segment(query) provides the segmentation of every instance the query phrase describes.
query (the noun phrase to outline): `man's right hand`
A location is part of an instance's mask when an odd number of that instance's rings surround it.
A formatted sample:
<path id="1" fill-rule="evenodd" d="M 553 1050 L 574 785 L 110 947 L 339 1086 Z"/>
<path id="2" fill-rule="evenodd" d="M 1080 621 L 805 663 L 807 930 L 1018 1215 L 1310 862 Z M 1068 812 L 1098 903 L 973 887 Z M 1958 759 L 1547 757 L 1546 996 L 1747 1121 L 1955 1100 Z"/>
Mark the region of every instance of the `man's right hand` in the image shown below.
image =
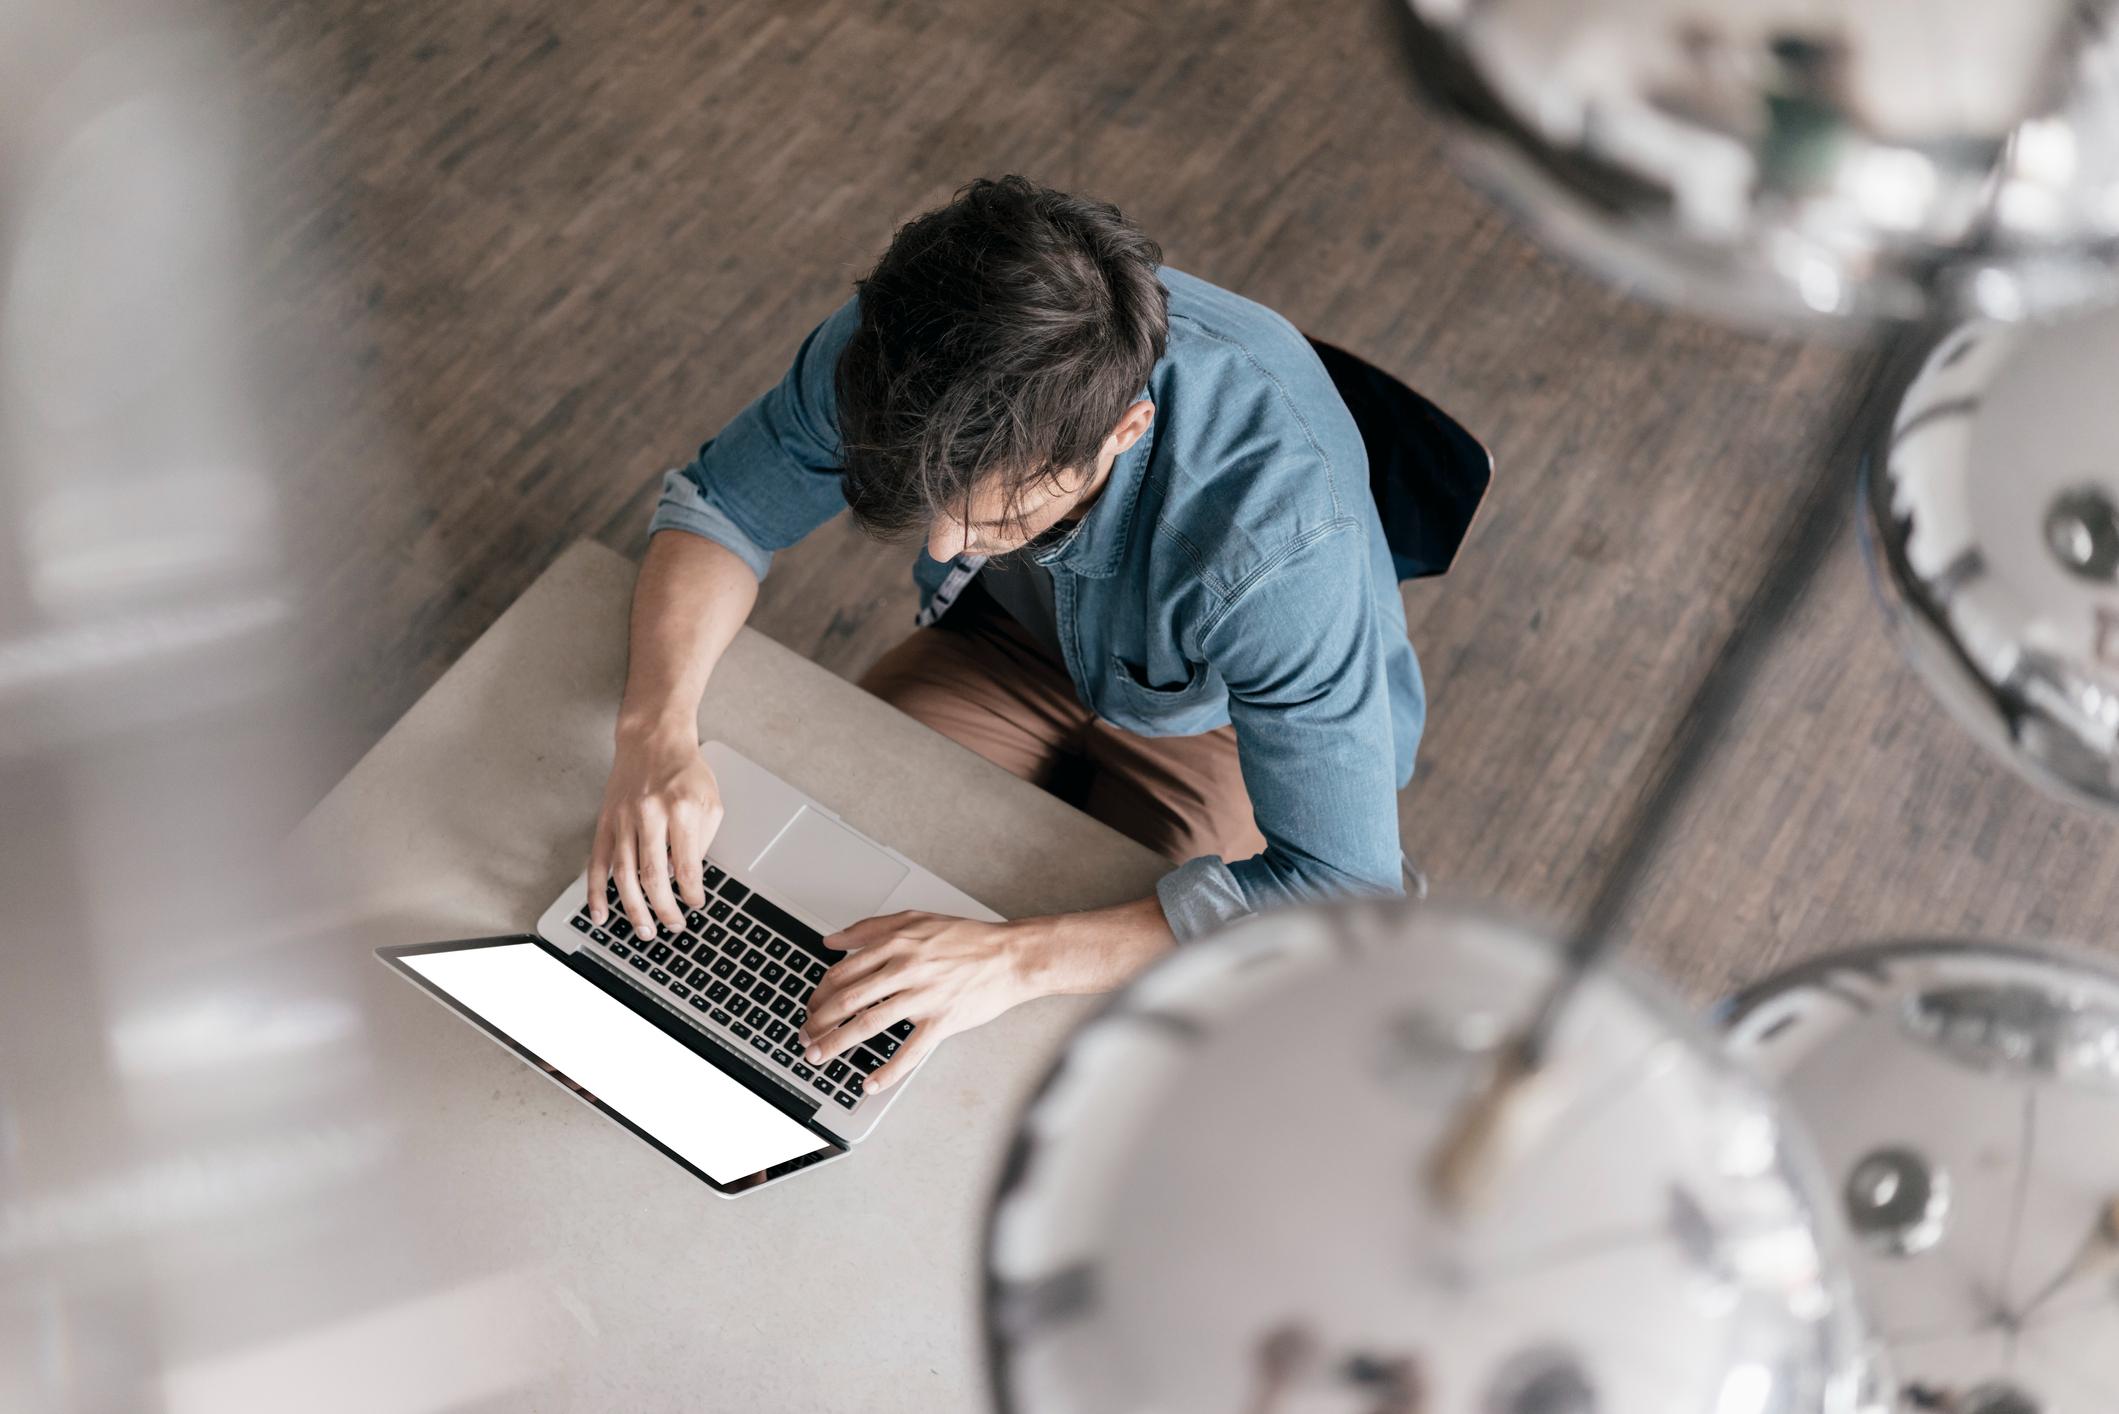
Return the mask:
<path id="1" fill-rule="evenodd" d="M 607 917 L 605 879 L 614 880 L 622 908 L 641 938 L 654 938 L 658 920 L 670 932 L 682 931 L 686 910 L 704 907 L 703 858 L 724 814 L 717 783 L 692 731 L 666 731 L 633 736 L 621 733 L 597 823 L 588 869 L 586 904 L 592 921 L 600 925 Z"/>

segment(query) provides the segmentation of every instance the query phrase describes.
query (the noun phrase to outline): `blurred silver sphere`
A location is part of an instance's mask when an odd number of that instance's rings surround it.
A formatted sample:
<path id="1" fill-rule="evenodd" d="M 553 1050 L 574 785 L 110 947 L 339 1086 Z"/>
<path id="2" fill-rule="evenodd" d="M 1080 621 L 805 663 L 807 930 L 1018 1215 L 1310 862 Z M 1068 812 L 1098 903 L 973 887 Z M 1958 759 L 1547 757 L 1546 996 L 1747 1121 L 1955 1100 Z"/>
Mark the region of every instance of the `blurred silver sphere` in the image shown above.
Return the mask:
<path id="1" fill-rule="evenodd" d="M 1729 1047 L 1778 1081 L 1791 1114 L 1842 1182 L 1847 1221 L 1863 1237 L 1851 1260 L 1856 1297 L 1899 1382 L 1899 1407 L 1972 1414 L 2108 1414 L 2119 1407 L 2119 970 L 2098 959 L 1984 943 L 1914 942 L 1855 949 L 1803 965 L 1745 991 L 1729 1005 Z M 1878 1155 L 1905 1180 L 1893 1188 Z"/>
<path id="2" fill-rule="evenodd" d="M 2076 798 L 2119 805 L 2119 371 L 2119 310 L 2103 310 L 2050 325 L 1968 324 L 1941 338 L 1911 381 L 1869 462 L 1865 519 L 1878 588 L 1915 664 L 1950 709 L 1983 741 L 2039 782 Z"/>
<path id="3" fill-rule="evenodd" d="M 1616 283 L 1674 304 L 1755 325 L 1858 327 L 1879 321 L 2037 317 L 2119 295 L 2119 58 L 2110 0 L 1841 0 L 1408 0 L 1408 51 L 1418 85 L 1452 121 L 1454 148 L 1468 175 L 1557 247 Z"/>
<path id="4" fill-rule="evenodd" d="M 1525 1138 L 1469 1211 L 1456 1216 L 1432 1202 L 1426 1171 L 1437 1141 L 1553 972 L 1558 950 L 1547 941 L 1484 917 L 1425 906 L 1367 905 L 1257 917 L 1152 969 L 1076 1036 L 1028 1109 L 990 1217 L 986 1314 L 998 1402 L 1006 1410 L 1186 1414 L 1841 1414 L 1867 1407 L 1865 1351 L 1839 1269 L 1836 1197 L 1800 1140 L 1782 1128 L 1765 1089 L 1659 990 L 1621 966 L 1594 975 L 1560 1023 L 1547 1067 L 1523 1094 Z"/>

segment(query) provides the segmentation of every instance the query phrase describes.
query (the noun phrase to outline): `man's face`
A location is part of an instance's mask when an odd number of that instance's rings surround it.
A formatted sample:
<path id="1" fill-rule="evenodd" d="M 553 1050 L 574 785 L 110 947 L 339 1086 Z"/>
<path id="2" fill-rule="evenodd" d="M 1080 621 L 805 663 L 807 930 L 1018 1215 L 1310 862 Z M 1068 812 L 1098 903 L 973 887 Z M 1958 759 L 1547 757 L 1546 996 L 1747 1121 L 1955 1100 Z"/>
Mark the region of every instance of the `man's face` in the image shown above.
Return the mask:
<path id="1" fill-rule="evenodd" d="M 1068 468 L 1035 482 L 1011 495 L 1005 484 L 993 483 L 977 488 L 961 516 L 940 516 L 930 528 L 927 550 L 936 561 L 946 562 L 963 553 L 992 557 L 1022 548 L 1090 504 L 1105 485 L 1113 462 L 1134 444 L 1152 420 L 1153 406 L 1144 401 L 1133 404 L 1101 447 L 1095 466 L 1079 471 Z"/>
<path id="2" fill-rule="evenodd" d="M 1015 493 L 1013 506 L 1005 486 L 990 483 L 975 492 L 961 517 L 940 517 L 929 530 L 928 551 L 935 559 L 945 562 L 960 553 L 993 557 L 1021 548 L 1063 521 L 1083 502 L 1086 487 L 1103 479 L 1096 470 L 1087 475 L 1064 470 Z M 1099 470 L 1108 473 L 1108 460 Z"/>

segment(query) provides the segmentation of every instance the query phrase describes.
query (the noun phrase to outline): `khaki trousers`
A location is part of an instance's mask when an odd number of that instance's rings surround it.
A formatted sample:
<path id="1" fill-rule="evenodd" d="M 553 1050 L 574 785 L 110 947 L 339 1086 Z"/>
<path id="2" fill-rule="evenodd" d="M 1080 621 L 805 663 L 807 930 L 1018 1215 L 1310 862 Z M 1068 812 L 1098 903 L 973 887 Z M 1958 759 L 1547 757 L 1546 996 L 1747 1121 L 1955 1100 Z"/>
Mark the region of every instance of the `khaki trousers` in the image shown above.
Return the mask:
<path id="1" fill-rule="evenodd" d="M 917 630 L 878 661 L 862 679 L 863 687 L 923 723 L 1017 776 L 1040 786 L 1174 862 L 1213 853 L 1232 863 L 1265 849 L 1241 776 L 1232 726 L 1191 737 L 1142 737 L 1103 722 L 1081 703 L 1066 670 L 974 580 L 939 624 Z"/>

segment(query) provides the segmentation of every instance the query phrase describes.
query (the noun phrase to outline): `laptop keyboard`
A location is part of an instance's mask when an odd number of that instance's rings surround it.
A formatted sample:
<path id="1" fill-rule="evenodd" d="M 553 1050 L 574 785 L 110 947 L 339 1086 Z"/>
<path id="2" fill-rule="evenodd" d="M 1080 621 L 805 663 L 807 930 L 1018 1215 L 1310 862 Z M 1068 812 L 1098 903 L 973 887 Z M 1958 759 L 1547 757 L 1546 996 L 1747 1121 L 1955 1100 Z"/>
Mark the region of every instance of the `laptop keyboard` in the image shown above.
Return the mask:
<path id="1" fill-rule="evenodd" d="M 823 946 L 821 935 L 711 864 L 703 872 L 707 906 L 687 912 L 685 931 L 674 936 L 658 925 L 657 936 L 644 944 L 621 909 L 615 883 L 605 883 L 610 917 L 598 927 L 581 908 L 569 920 L 571 927 L 613 960 L 631 969 L 640 981 L 694 1012 L 696 1021 L 754 1053 L 767 1068 L 850 1111 L 861 1103 L 866 1081 L 912 1035 L 913 1023 L 904 1021 L 814 1068 L 803 1060 L 796 1030 L 807 1017 L 807 1003 L 827 967 L 845 954 Z"/>

